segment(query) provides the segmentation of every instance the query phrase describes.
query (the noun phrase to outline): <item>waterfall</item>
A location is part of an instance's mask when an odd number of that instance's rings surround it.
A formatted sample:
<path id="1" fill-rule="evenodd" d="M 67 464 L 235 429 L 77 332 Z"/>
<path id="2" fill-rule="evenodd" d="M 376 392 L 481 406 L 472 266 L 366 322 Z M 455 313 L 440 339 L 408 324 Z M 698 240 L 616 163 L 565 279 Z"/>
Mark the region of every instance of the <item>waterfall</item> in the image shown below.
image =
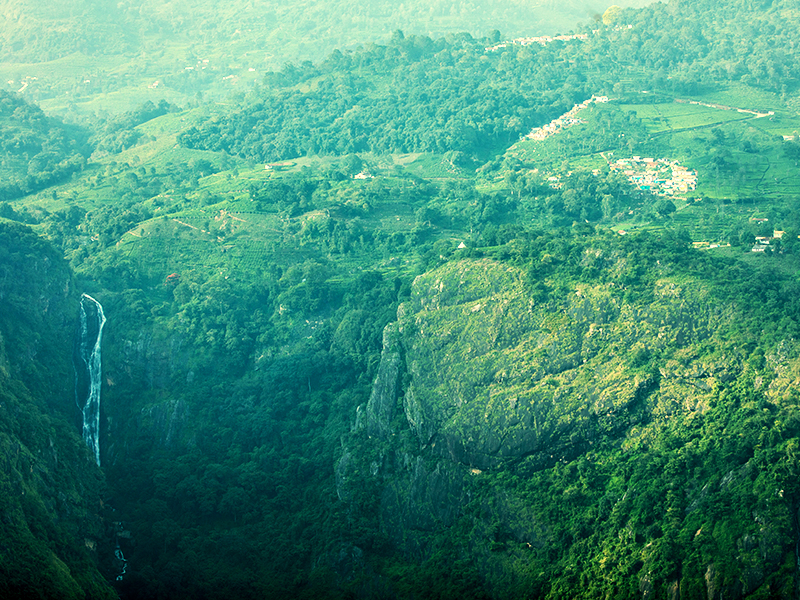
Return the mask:
<path id="1" fill-rule="evenodd" d="M 102 331 L 106 320 L 101 304 L 89 295 L 83 293 L 80 303 L 80 314 L 81 332 L 79 352 L 80 364 L 82 368 L 78 380 L 86 382 L 82 387 L 79 382 L 76 389 L 76 400 L 83 416 L 83 439 L 93 450 L 96 463 L 100 465 L 99 437 L 100 415 L 101 371 L 101 349 Z"/>

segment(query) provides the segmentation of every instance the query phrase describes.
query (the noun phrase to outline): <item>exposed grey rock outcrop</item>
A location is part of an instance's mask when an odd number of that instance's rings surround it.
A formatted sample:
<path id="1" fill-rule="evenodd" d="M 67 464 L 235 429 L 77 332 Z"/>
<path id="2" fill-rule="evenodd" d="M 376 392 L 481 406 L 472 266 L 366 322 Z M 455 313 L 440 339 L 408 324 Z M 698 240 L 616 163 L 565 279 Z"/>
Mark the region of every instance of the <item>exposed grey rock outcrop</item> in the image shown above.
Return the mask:
<path id="1" fill-rule="evenodd" d="M 369 436 L 385 437 L 390 433 L 392 424 L 397 412 L 398 399 L 400 395 L 401 378 L 403 371 L 403 358 L 399 332 L 397 323 L 392 323 L 385 328 L 383 335 L 383 347 L 379 369 L 364 413 L 363 424 Z"/>

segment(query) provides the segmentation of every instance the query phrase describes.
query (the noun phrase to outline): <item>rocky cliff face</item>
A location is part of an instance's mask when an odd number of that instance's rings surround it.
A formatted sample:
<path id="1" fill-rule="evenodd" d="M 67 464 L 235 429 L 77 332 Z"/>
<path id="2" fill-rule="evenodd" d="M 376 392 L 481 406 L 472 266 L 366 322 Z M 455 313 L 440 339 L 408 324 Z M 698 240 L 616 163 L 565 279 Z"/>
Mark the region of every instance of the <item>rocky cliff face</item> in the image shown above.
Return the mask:
<path id="1" fill-rule="evenodd" d="M 782 343 L 768 359 L 770 376 L 750 378 L 743 350 L 727 339 L 726 326 L 737 318 L 737 308 L 712 301 L 706 286 L 689 279 L 667 278 L 657 281 L 647 302 L 632 300 L 614 284 L 576 284 L 537 302 L 529 295 L 520 270 L 489 260 L 465 260 L 448 264 L 415 280 L 411 300 L 399 308 L 397 321 L 386 328 L 382 361 L 369 402 L 360 408 L 354 429 L 336 470 L 340 498 L 354 504 L 353 488 L 368 482 L 380 489 L 381 526 L 402 549 L 420 551 L 439 533 L 466 519 L 472 532 L 465 552 L 480 562 L 490 588 L 509 578 L 526 582 L 525 565 L 532 552 L 554 552 L 557 527 L 542 516 L 557 510 L 530 496 L 532 481 L 552 480 L 536 494 L 570 504 L 580 497 L 623 503 L 643 492 L 629 480 L 617 490 L 612 468 L 589 489 L 551 482 L 556 473 L 575 464 L 619 458 L 621 452 L 646 452 L 675 424 L 711 419 L 721 409 L 720 398 L 739 381 L 779 403 L 792 394 L 799 373 L 794 343 Z M 653 597 L 673 585 L 677 599 L 688 584 L 701 586 L 710 596 L 741 597 L 759 588 L 794 555 L 796 499 L 787 506 L 768 508 L 754 516 L 739 538 L 716 543 L 690 577 L 688 567 L 662 576 L 645 573 L 636 574 L 638 596 Z M 702 506 L 711 509 L 709 496 L 742 496 L 753 483 L 755 456 L 721 463 L 733 467 L 720 483 L 712 467 L 695 466 L 695 471 L 674 476 L 671 486 L 682 480 L 693 489 L 681 489 L 683 526 L 691 529 Z M 635 526 L 628 522 L 630 578 L 644 566 L 655 562 L 649 547 L 663 539 L 664 525 Z M 739 548 L 738 562 L 724 567 L 713 557 L 732 550 L 726 543 Z M 678 554 L 693 545 L 675 542 Z"/>
<path id="2" fill-rule="evenodd" d="M 579 285 L 543 306 L 527 296 L 518 270 L 495 262 L 483 260 L 453 263 L 416 279 L 411 301 L 401 306 L 397 322 L 386 328 L 382 362 L 371 397 L 358 424 L 371 436 L 387 437 L 401 396 L 404 415 L 420 446 L 460 464 L 481 469 L 500 466 L 504 461 L 535 455 L 574 454 L 585 450 L 601 432 L 623 432 L 653 415 L 703 409 L 703 397 L 741 368 L 735 354 L 714 357 L 711 362 L 680 361 L 680 356 L 694 354 L 732 314 L 712 307 L 701 294 L 683 298 L 680 286 L 665 281 L 658 285 L 655 301 L 645 307 L 627 303 L 608 286 Z M 656 370 L 647 365 L 649 356 L 668 352 L 677 356 Z M 401 391 L 396 384 L 403 372 L 408 376 L 408 387 Z"/>
<path id="3" fill-rule="evenodd" d="M 173 391 L 190 388 L 196 377 L 189 362 L 193 349 L 180 335 L 149 324 L 137 329 L 130 329 L 121 334 L 113 320 L 107 337 L 104 372 L 105 418 L 103 447 L 104 459 L 108 464 L 121 465 L 120 461 L 126 450 L 138 438 L 145 436 L 151 445 L 161 448 L 187 447 L 193 445 L 193 432 L 188 426 L 193 415 L 185 400 L 171 396 Z"/>

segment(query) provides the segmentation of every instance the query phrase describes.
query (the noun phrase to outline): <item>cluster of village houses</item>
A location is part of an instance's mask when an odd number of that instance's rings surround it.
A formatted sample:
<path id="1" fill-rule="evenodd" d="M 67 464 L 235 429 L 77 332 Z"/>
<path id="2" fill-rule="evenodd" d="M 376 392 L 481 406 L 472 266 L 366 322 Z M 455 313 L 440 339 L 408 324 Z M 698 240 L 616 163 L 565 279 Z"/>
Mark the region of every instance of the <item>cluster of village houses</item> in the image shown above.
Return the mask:
<path id="1" fill-rule="evenodd" d="M 555 41 L 561 41 L 565 42 L 575 40 L 587 41 L 590 36 L 587 34 L 570 34 L 568 35 L 547 36 L 527 37 L 516 38 L 510 41 L 506 41 L 484 48 L 488 52 L 496 51 L 514 45 L 528 46 L 529 45 L 538 44 L 545 46 Z M 619 31 L 633 29 L 633 24 L 626 25 L 616 25 L 612 30 Z M 591 32 L 596 35 L 600 30 L 596 29 Z"/>
<path id="2" fill-rule="evenodd" d="M 751 250 L 753 252 L 760 253 L 766 252 L 770 246 L 772 241 L 782 239 L 786 231 L 778 230 L 773 230 L 772 236 L 755 236 L 755 243 Z M 768 219 L 764 218 L 754 218 L 750 220 L 756 223 L 764 223 L 768 222 Z"/>
<path id="3" fill-rule="evenodd" d="M 515 38 L 514 40 L 502 42 L 493 46 L 486 47 L 485 50 L 488 52 L 496 51 L 512 45 L 518 45 L 525 46 L 539 43 L 538 44 L 545 46 L 555 41 L 563 41 L 580 40 L 584 41 L 588 39 L 588 34 L 576 34 L 572 35 L 544 36 Z"/>
<path id="4" fill-rule="evenodd" d="M 663 196 L 672 196 L 695 191 L 697 184 L 698 172 L 681 165 L 676 161 L 665 159 L 644 158 L 637 156 L 609 161 L 609 167 L 612 172 L 619 172 L 625 175 L 630 183 L 640 190 Z M 532 130 L 523 140 L 542 141 L 559 133 L 570 126 L 586 122 L 578 117 L 578 113 L 593 103 L 605 103 L 610 100 L 606 96 L 593 96 L 589 100 L 576 105 L 568 112 L 544 126 Z M 766 252 L 774 240 L 779 240 L 785 235 L 784 231 L 774 230 L 772 236 L 757 236 L 751 252 Z M 765 113 L 691 101 L 684 101 L 713 108 L 751 113 L 758 118 L 770 116 L 775 113 L 769 112 Z M 547 178 L 550 187 L 558 190 L 562 187 L 561 176 L 552 175 Z M 705 242 L 693 242 L 696 248 L 718 248 L 720 244 Z M 796 136 L 783 136 L 785 140 L 794 140 Z M 763 223 L 768 219 L 756 219 L 752 221 Z M 619 235 L 625 235 L 627 231 L 619 230 Z M 540 38 L 528 38 L 537 42 Z M 594 174 L 599 174 L 599 170 L 595 170 Z M 571 176 L 571 171 L 566 176 Z"/>
<path id="5" fill-rule="evenodd" d="M 544 126 L 535 128 L 528 134 L 521 139 L 526 140 L 542 141 L 554 135 L 571 126 L 585 122 L 584 120 L 577 117 L 578 112 L 586 108 L 593 103 L 607 103 L 609 100 L 607 96 L 592 96 L 591 98 L 579 104 L 575 104 L 571 110 Z"/>
<path id="6" fill-rule="evenodd" d="M 26 90 L 29 85 L 38 80 L 39 79 L 36 77 L 27 76 L 18 82 L 22 85 L 17 91 L 18 94 L 20 94 Z M 9 80 L 7 85 L 11 86 L 15 85 L 15 80 Z"/>
<path id="7" fill-rule="evenodd" d="M 646 158 L 635 156 L 608 162 L 612 172 L 620 172 L 626 176 L 631 184 L 640 190 L 663 196 L 670 196 L 687 193 L 695 190 L 697 185 L 697 171 L 689 169 L 673 160 Z M 521 139 L 526 140 L 543 141 L 574 125 L 586 122 L 578 117 L 579 112 L 593 103 L 607 103 L 610 99 L 606 96 L 593 96 L 588 100 L 574 106 L 571 110 L 544 126 L 535 128 Z M 549 185 L 557 190 L 561 187 L 561 177 L 554 175 L 548 178 Z M 600 174 L 596 169 L 595 174 Z"/>
<path id="8" fill-rule="evenodd" d="M 608 164 L 612 172 L 620 172 L 626 176 L 631 184 L 637 188 L 657 195 L 668 196 L 687 193 L 696 189 L 697 181 L 697 171 L 689 169 L 675 161 L 664 159 L 643 158 L 636 156 L 631 158 L 619 159 Z"/>
<path id="9" fill-rule="evenodd" d="M 696 190 L 697 180 L 697 172 L 681 165 L 676 161 L 665 159 L 642 158 L 635 156 L 631 158 L 619 159 L 609 163 L 609 167 L 612 172 L 620 172 L 625 175 L 630 183 L 639 190 L 662 196 L 673 196 L 677 194 L 683 194 Z M 557 189 L 562 189 L 561 176 L 553 175 L 547 178 L 550 187 Z M 592 174 L 599 175 L 600 169 L 595 169 Z M 567 172 L 568 178 L 573 172 Z"/>

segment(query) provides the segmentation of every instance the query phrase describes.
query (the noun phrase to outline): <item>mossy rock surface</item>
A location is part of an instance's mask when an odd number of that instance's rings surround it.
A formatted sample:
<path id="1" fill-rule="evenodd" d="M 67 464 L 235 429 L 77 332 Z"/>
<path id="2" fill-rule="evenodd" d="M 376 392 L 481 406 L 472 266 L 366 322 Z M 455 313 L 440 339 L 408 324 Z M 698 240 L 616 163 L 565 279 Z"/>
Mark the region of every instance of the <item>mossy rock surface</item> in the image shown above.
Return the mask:
<path id="1" fill-rule="evenodd" d="M 790 597 L 795 585 L 795 520 L 800 497 L 796 483 L 799 426 L 795 387 L 800 379 L 797 344 L 789 335 L 774 344 L 758 336 L 765 320 L 750 320 L 753 305 L 748 296 L 724 299 L 711 279 L 666 268 L 634 290 L 611 278 L 586 281 L 564 274 L 539 282 L 515 266 L 487 259 L 452 261 L 415 279 L 411 297 L 386 330 L 382 359 L 369 402 L 363 406 L 336 471 L 340 497 L 352 507 L 378 513 L 382 532 L 410 556 L 436 556 L 443 544 L 475 565 L 485 585 L 499 597 L 592 598 L 607 597 L 691 597 Z M 372 505 L 359 496 L 359 490 L 371 490 Z M 579 581 L 572 573 L 591 573 Z"/>
<path id="2" fill-rule="evenodd" d="M 521 270 L 487 259 L 452 262 L 416 278 L 411 300 L 400 308 L 398 325 L 410 380 L 403 401 L 407 419 L 422 444 L 443 448 L 451 459 L 481 469 L 530 454 L 583 448 L 603 432 L 624 431 L 653 412 L 671 413 L 680 408 L 691 410 L 703 407 L 702 396 L 714 389 L 716 373 L 726 371 L 720 363 L 682 371 L 677 360 L 672 371 L 655 369 L 649 356 L 669 356 L 709 340 L 727 314 L 722 308 L 711 308 L 701 286 L 689 289 L 670 280 L 658 281 L 653 301 L 647 305 L 628 303 L 623 292 L 609 284 L 576 285 L 554 299 L 539 303 L 528 293 Z"/>

